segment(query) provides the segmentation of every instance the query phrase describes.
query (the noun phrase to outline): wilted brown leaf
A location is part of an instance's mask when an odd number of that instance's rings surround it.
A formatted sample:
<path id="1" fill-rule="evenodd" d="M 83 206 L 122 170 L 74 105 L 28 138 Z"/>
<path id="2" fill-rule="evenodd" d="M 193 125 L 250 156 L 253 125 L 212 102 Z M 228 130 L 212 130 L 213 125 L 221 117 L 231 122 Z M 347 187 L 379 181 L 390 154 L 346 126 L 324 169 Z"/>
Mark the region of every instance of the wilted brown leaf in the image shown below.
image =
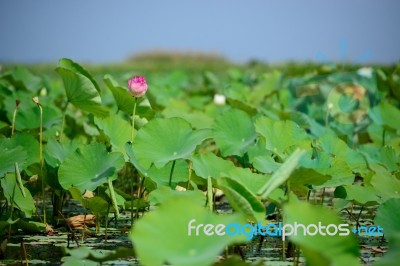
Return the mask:
<path id="1" fill-rule="evenodd" d="M 91 214 L 86 214 L 88 215 L 79 215 L 71 217 L 66 219 L 66 221 L 71 229 L 83 229 L 86 227 L 91 227 L 95 226 L 95 222 L 96 216 Z"/>

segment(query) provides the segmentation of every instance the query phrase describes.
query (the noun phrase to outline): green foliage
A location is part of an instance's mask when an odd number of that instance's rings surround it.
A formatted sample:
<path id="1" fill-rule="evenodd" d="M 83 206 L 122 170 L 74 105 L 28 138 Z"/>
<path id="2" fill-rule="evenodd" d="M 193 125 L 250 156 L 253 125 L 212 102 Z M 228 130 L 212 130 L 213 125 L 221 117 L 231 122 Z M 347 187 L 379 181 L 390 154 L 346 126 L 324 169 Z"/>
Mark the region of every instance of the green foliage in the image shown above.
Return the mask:
<path id="1" fill-rule="evenodd" d="M 378 124 L 378 125 L 397 130 L 400 129 L 400 120 L 398 119 L 400 116 L 400 110 L 394 106 L 387 102 L 382 102 L 377 106 L 376 106 L 370 110 L 369 114 L 372 119 L 373 119 L 374 123 Z"/>
<path id="2" fill-rule="evenodd" d="M 238 182 L 233 179 L 227 178 L 220 178 L 217 184 L 219 188 L 223 191 L 225 195 L 228 199 L 233 209 L 239 212 L 244 214 L 249 219 L 255 222 L 264 218 L 265 209 L 262 203 L 257 199 L 255 195 L 244 186 Z"/>
<path id="3" fill-rule="evenodd" d="M 381 260 L 375 261 L 377 262 L 372 265 L 376 266 L 396 266 L 398 265 L 398 261 L 400 254 L 400 235 L 398 234 L 389 244 L 389 249 L 387 253 Z"/>
<path id="4" fill-rule="evenodd" d="M 215 123 L 213 127 L 213 136 L 217 144 L 220 149 L 223 156 L 234 155 L 242 156 L 247 150 L 250 145 L 253 144 L 256 137 L 256 133 L 252 122 L 249 116 L 244 112 L 236 109 L 232 109 L 228 111 L 217 117 Z"/>
<path id="5" fill-rule="evenodd" d="M 157 168 L 161 168 L 169 162 L 178 159 L 186 159 L 203 140 L 209 138 L 209 130 L 199 130 L 193 131 L 189 123 L 180 118 L 171 118 L 167 119 L 154 119 L 140 129 L 133 144 L 133 152 L 139 164 L 148 170 L 153 163 Z"/>
<path id="6" fill-rule="evenodd" d="M 399 226 L 400 222 L 400 208 L 399 210 L 400 203 L 400 199 L 396 198 L 397 199 L 390 199 L 383 203 L 378 209 L 375 219 L 376 224 L 383 228 L 385 236 L 388 237 L 389 241 L 399 241 L 393 238 L 398 237 L 400 232 Z"/>
<path id="7" fill-rule="evenodd" d="M 63 80 L 68 102 L 83 110 L 94 114 L 101 117 L 106 116 L 108 113 L 107 109 L 103 106 L 101 104 L 100 90 L 97 84 L 90 74 L 85 70 L 78 64 L 69 59 L 64 58 L 59 61 L 59 67 L 56 68 L 56 72 L 60 75 Z"/>
<path id="8" fill-rule="evenodd" d="M 114 152 L 109 153 L 101 143 L 94 143 L 80 147 L 77 151 L 65 158 L 64 162 L 60 166 L 58 174 L 59 176 L 59 182 L 64 189 L 68 189 L 72 187 L 75 187 L 82 191 L 85 190 L 90 190 L 92 191 L 100 185 L 107 183 L 108 179 L 115 180 L 116 178 L 116 173 L 118 169 L 122 168 L 124 162 L 122 154 Z"/>
<path id="9" fill-rule="evenodd" d="M 337 234 L 333 236 L 317 234 L 313 236 L 304 234 L 301 232 L 290 237 L 291 241 L 299 245 L 303 252 L 307 260 L 310 265 L 359 265 L 358 260 L 359 251 L 358 250 L 358 244 L 356 240 L 352 235 L 340 236 Z M 285 205 L 284 210 L 286 217 L 285 222 L 293 225 L 295 222 L 306 225 L 313 224 L 318 225 L 320 222 L 323 227 L 330 224 L 338 225 L 344 222 L 333 212 L 321 206 L 314 206 L 308 203 L 302 202 L 291 202 Z"/>
<path id="10" fill-rule="evenodd" d="M 288 158 L 272 176 L 264 185 L 264 186 L 259 189 L 257 193 L 257 194 L 261 195 L 262 198 L 267 198 L 271 192 L 277 188 L 287 180 L 290 176 L 293 171 L 297 166 L 301 158 L 304 154 L 305 152 L 299 149 L 296 149 Z"/>
<path id="11" fill-rule="evenodd" d="M 59 143 L 61 142 L 54 140 L 56 139 L 50 139 L 47 144 L 44 151 L 44 156 L 46 161 L 50 166 L 55 167 L 59 167 L 62 162 L 64 162 L 65 158 L 67 157 L 77 149 L 79 145 L 76 141 L 73 141 L 69 143 Z"/>
<path id="12" fill-rule="evenodd" d="M 98 217 L 104 216 L 108 214 L 107 209 L 109 212 L 113 212 L 113 208 L 110 203 L 101 197 L 97 196 L 90 198 L 84 198 L 81 193 L 77 188 L 72 187 L 72 188 L 68 189 L 71 194 L 72 198 L 80 202 L 83 206 L 89 210 Z"/>
<path id="13" fill-rule="evenodd" d="M 10 148 L 6 147 L 6 145 L 1 145 L 0 143 L 0 162 L 1 160 L 0 169 L 0 177 L 9 172 L 13 172 L 15 167 L 15 162 L 19 163 L 20 164 L 24 162 L 27 158 L 27 154 L 25 150 L 20 146 L 18 146 Z M 6 142 L 5 142 L 1 144 L 6 144 Z"/>
<path id="14" fill-rule="evenodd" d="M 20 167 L 24 169 L 33 164 L 39 162 L 39 142 L 32 135 L 25 132 L 20 133 L 16 133 L 12 138 L 5 140 L 3 147 L 10 149 L 17 147 L 21 147 L 24 151 L 16 150 L 16 154 L 11 155 L 14 157 L 16 155 L 18 156 L 14 160 L 18 162 Z M 22 153 L 26 152 L 26 156 Z M 7 157 L 6 161 L 10 160 Z"/>
<path id="15" fill-rule="evenodd" d="M 187 197 L 187 199 L 200 206 L 205 206 L 206 204 L 206 200 L 204 195 L 201 191 L 197 190 L 181 192 L 173 190 L 170 187 L 166 186 L 161 186 L 149 193 L 149 200 L 152 205 L 159 205 L 175 197 Z"/>
<path id="16" fill-rule="evenodd" d="M 131 136 L 131 127 L 130 123 L 120 117 L 119 115 L 115 114 L 116 115 L 111 115 L 105 118 L 95 118 L 95 122 L 99 129 L 101 129 L 103 132 L 109 139 L 113 151 L 119 152 L 125 154 L 125 144 L 130 140 Z"/>
<path id="17" fill-rule="evenodd" d="M 197 175 L 205 179 L 209 177 L 217 178 L 222 177 L 227 177 L 230 170 L 234 169 L 234 165 L 231 161 L 225 160 L 221 158 L 210 152 L 203 154 L 198 154 L 192 157 L 191 159 L 193 163 L 193 168 Z"/>
<path id="18" fill-rule="evenodd" d="M 172 161 L 171 161 L 167 163 L 167 164 L 160 168 L 155 167 L 154 165 L 150 168 L 148 169 L 147 173 L 150 178 L 155 182 L 158 184 L 163 185 L 167 185 L 169 182 L 169 178 L 171 171 L 173 163 Z M 187 162 L 184 160 L 179 159 L 175 161 L 174 170 L 172 174 L 172 182 L 175 183 L 184 182 L 188 180 L 189 171 Z"/>
<path id="19" fill-rule="evenodd" d="M 393 263 L 398 242 L 397 229 L 400 192 L 400 95 L 399 68 L 371 69 L 371 77 L 362 76 L 351 68 L 340 69 L 334 66 L 285 65 L 274 69 L 252 66 L 227 68 L 224 62 L 220 70 L 205 64 L 202 68 L 177 67 L 174 61 L 158 58 L 164 67 L 150 69 L 147 61 L 134 61 L 146 63 L 141 72 L 138 68 L 141 64 L 119 66 L 91 67 L 91 73 L 73 60 L 63 58 L 55 70 L 58 76 L 21 67 L 6 70 L 0 77 L 0 197 L 4 202 L 0 217 L 0 232 L 23 230 L 34 233 L 44 229 L 44 225 L 37 222 L 43 213 L 41 204 L 33 204 L 45 194 L 53 196 L 45 202 L 51 204 L 56 215 L 61 209 L 62 198 L 68 194 L 97 217 L 107 218 L 107 212 L 116 212 L 116 225 L 122 224 L 117 212 L 120 208 L 137 213 L 131 235 L 137 255 L 143 265 L 211 265 L 222 251 L 230 252 L 229 244 L 246 242 L 244 236 L 187 236 L 187 224 L 193 218 L 197 223 L 266 222 L 265 215 L 273 214 L 277 222 L 326 223 L 341 223 L 340 217 L 325 203 L 333 201 L 335 211 L 346 210 L 351 220 L 355 217 L 352 210 L 362 206 L 369 218 L 377 211 L 375 224 L 382 227 L 392 246 L 380 265 Z M 301 249 L 308 265 L 358 265 L 359 248 L 355 239 L 349 236 L 332 237 L 296 235 L 290 238 Z M 132 256 L 133 251 L 99 252 L 84 247 L 68 251 L 70 256 L 64 258 L 65 264 L 100 263 L 126 255 Z M 127 91 L 126 82 L 133 75 L 145 75 L 150 88 L 144 97 L 136 99 Z M 41 111 L 31 99 L 37 96 L 43 109 L 43 134 L 39 133 Z M 222 205 L 233 209 L 234 215 L 217 215 Z M 94 197 L 85 199 L 82 195 L 85 190 L 95 191 Z M 238 262 L 228 256 L 227 260 L 217 263 L 223 265 Z M 226 98 L 226 103 L 215 101 L 216 94 Z M 131 143 L 131 118 L 136 122 Z M 215 195 L 223 191 L 222 203 Z M 98 83 L 95 78 L 102 78 L 104 83 Z M 136 115 L 131 117 L 136 102 Z M 321 202 L 315 198 L 322 192 Z"/>
<path id="20" fill-rule="evenodd" d="M 290 147 L 301 147 L 306 148 L 310 146 L 309 142 L 307 142 L 310 138 L 305 131 L 292 121 L 275 121 L 269 118 L 265 117 L 260 117 L 255 124 L 256 130 L 259 134 L 265 138 L 266 144 L 266 149 L 267 149 L 277 154 L 280 158 L 285 158 L 288 153 Z"/>
<path id="21" fill-rule="evenodd" d="M 28 109 L 21 110 L 17 113 L 15 126 L 16 130 L 34 129 L 38 129 L 40 125 L 40 110 L 37 106 L 33 106 Z M 60 122 L 60 114 L 56 109 L 47 106 L 43 108 L 43 126 L 46 130 L 46 128 L 50 128 Z"/>
<path id="22" fill-rule="evenodd" d="M 110 90 L 111 91 L 118 109 L 129 114 L 131 114 L 135 103 L 135 99 L 130 94 L 127 89 L 124 88 L 120 86 L 119 85 L 111 76 L 107 74 L 107 75 L 104 76 L 104 82 Z"/>
<path id="23" fill-rule="evenodd" d="M 2 75 L 1 78 L 6 80 L 15 87 L 31 91 L 38 90 L 42 84 L 42 83 L 41 79 L 33 74 L 26 68 L 22 66 L 16 66 L 16 67 Z"/>
<path id="24" fill-rule="evenodd" d="M 5 177 L 0 179 L 1 187 L 5 197 L 10 205 L 14 206 L 23 212 L 27 218 L 31 217 L 35 211 L 35 203 L 33 199 L 29 190 L 25 187 L 20 187 L 17 183 L 17 177 L 13 174 L 6 174 Z"/>
<path id="25" fill-rule="evenodd" d="M 131 232 L 130 236 L 138 256 L 142 264 L 155 266 L 162 265 L 166 262 L 172 265 L 211 265 L 225 246 L 232 243 L 241 242 L 245 240 L 245 236 L 230 236 L 226 235 L 222 236 L 214 235 L 208 236 L 202 233 L 195 235 L 196 231 L 192 229 L 192 234 L 188 236 L 188 223 L 193 219 L 195 219 L 194 225 L 203 224 L 226 224 L 244 220 L 238 215 L 219 215 L 212 213 L 186 196 L 175 196 L 167 200 L 155 211 L 148 214 L 137 222 Z"/>

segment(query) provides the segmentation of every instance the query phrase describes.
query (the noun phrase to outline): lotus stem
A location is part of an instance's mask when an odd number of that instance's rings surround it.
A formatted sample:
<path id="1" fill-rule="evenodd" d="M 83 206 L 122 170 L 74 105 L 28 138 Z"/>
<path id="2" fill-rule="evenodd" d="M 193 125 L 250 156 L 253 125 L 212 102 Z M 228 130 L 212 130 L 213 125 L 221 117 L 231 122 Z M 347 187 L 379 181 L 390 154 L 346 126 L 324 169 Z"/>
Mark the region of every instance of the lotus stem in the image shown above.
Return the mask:
<path id="1" fill-rule="evenodd" d="M 138 188 L 137 199 L 136 210 L 136 214 L 135 216 L 137 220 L 139 217 L 139 207 L 142 196 L 142 191 L 145 179 L 145 176 L 144 176 L 141 181 Z M 131 203 L 133 207 L 133 203 L 133 200 Z M 132 207 L 132 211 L 131 214 L 133 213 L 133 209 Z"/>
<path id="2" fill-rule="evenodd" d="M 43 109 L 39 101 L 39 97 L 35 97 L 32 99 L 34 103 L 36 103 L 40 111 L 40 121 L 39 142 L 39 152 L 40 172 L 41 178 L 42 198 L 43 218 L 43 222 L 46 226 L 47 224 L 46 216 L 45 189 L 44 177 L 43 168 L 44 164 L 43 155 Z"/>
<path id="3" fill-rule="evenodd" d="M 133 145 L 135 127 L 135 122 L 136 110 L 137 102 L 138 98 L 136 97 L 135 96 L 134 108 L 133 106 L 132 117 L 132 121 L 131 138 L 131 145 Z M 131 184 L 131 228 L 133 225 L 133 201 L 134 203 L 133 194 L 133 181 Z M 141 196 L 140 195 L 140 191 L 138 191 L 138 196 Z M 138 212 L 136 212 L 136 215 L 138 215 Z M 139 190 L 140 188 L 140 183 L 139 185 Z M 137 205 L 138 206 L 139 202 Z M 139 197 L 138 198 L 139 201 Z"/>
<path id="4" fill-rule="evenodd" d="M 117 202 L 113 186 L 112 181 L 111 179 L 108 179 L 108 183 L 110 194 L 110 195 L 114 209 L 115 209 L 116 218 L 120 217 L 119 216 L 119 211 Z"/>
<path id="5" fill-rule="evenodd" d="M 18 164 L 19 163 L 15 162 L 15 171 L 17 183 L 19 187 L 24 198 L 26 198 L 26 195 L 22 181 L 19 169 Z"/>
<path id="6" fill-rule="evenodd" d="M 105 221 L 105 235 L 104 239 L 105 237 L 105 242 L 107 242 L 108 234 L 108 217 L 110 208 L 110 204 L 108 204 L 107 209 L 107 213 Z"/>
<path id="7" fill-rule="evenodd" d="M 210 211 L 212 212 L 213 210 L 213 189 L 211 177 L 208 177 L 207 182 L 207 192 L 208 206 Z"/>
<path id="8" fill-rule="evenodd" d="M 16 185 L 14 185 L 13 190 L 13 192 L 11 198 L 11 203 L 10 201 L 11 207 L 9 220 L 12 221 L 13 219 L 12 220 L 14 209 L 14 201 L 15 191 Z M 11 228 L 12 224 L 10 223 L 9 222 L 8 238 L 9 239 L 10 239 L 11 233 Z"/>
<path id="9" fill-rule="evenodd" d="M 22 239 L 21 245 L 20 243 L 23 252 L 25 261 L 25 265 L 28 266 L 29 264 L 29 262 L 27 254 L 25 245 Z M 22 261 L 21 259 L 21 263 L 22 265 Z"/>
<path id="10" fill-rule="evenodd" d="M 63 111 L 63 115 L 62 120 L 60 133 L 59 140 L 61 142 L 64 130 L 65 123 L 66 113 L 69 102 L 67 102 L 65 106 Z"/>
<path id="11" fill-rule="evenodd" d="M 325 119 L 325 127 L 328 128 L 329 126 L 329 117 L 331 112 L 333 108 L 333 104 L 332 103 L 328 103 L 326 116 Z"/>
<path id="12" fill-rule="evenodd" d="M 309 202 L 311 193 L 311 191 L 313 190 L 309 189 L 308 188 L 306 201 Z"/>
<path id="13" fill-rule="evenodd" d="M 131 228 L 133 225 L 133 201 L 134 203 L 133 194 L 134 194 L 133 191 L 133 182 L 131 182 L 131 193 L 130 191 L 131 197 L 131 207 L 130 205 L 131 209 L 130 207 L 131 213 Z"/>
<path id="14" fill-rule="evenodd" d="M 136 113 L 137 99 L 139 99 L 135 97 L 135 101 L 133 110 L 132 115 L 132 124 L 131 139 L 131 143 L 133 143 L 134 137 L 134 133 L 135 117 Z"/>
<path id="15" fill-rule="evenodd" d="M 190 186 L 191 178 L 192 174 L 192 170 L 193 164 L 191 160 L 189 160 L 189 173 L 187 186 L 186 190 L 189 190 Z"/>
<path id="16" fill-rule="evenodd" d="M 324 203 L 325 191 L 325 186 L 322 191 L 321 200 L 321 205 L 325 204 Z"/>
<path id="17" fill-rule="evenodd" d="M 172 165 L 169 178 L 169 185 L 171 188 L 172 180 L 172 176 L 174 171 L 176 160 L 174 160 L 172 164 Z"/>
<path id="18" fill-rule="evenodd" d="M 16 106 L 13 113 L 12 128 L 11 132 L 11 136 L 13 136 L 15 129 L 15 125 L 16 117 L 18 110 L 18 109 L 20 102 L 19 100 L 16 100 Z"/>
<path id="19" fill-rule="evenodd" d="M 356 220 L 356 227 L 358 231 L 360 225 L 359 222 L 362 212 L 364 208 L 364 205 L 362 205 L 359 213 Z"/>

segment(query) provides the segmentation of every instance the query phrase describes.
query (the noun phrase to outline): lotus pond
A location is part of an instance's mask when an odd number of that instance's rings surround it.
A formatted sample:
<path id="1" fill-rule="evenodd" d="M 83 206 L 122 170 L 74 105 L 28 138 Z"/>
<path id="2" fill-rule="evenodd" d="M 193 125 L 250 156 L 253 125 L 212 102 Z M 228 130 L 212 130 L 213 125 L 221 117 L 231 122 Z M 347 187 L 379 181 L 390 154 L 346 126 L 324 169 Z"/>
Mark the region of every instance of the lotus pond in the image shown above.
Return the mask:
<path id="1" fill-rule="evenodd" d="M 52 70 L 11 65 L 0 71 L 0 264 L 104 265 L 319 265 L 398 265 L 400 249 L 400 67 L 343 67 L 328 65 L 264 67 L 225 65 L 219 69 L 168 68 L 164 69 L 141 69 L 134 64 L 124 68 L 83 66 L 65 57 Z M 149 89 L 135 98 L 128 89 L 128 80 L 138 74 L 146 78 Z M 282 229 L 281 225 L 303 225 L 296 234 L 290 227 Z"/>

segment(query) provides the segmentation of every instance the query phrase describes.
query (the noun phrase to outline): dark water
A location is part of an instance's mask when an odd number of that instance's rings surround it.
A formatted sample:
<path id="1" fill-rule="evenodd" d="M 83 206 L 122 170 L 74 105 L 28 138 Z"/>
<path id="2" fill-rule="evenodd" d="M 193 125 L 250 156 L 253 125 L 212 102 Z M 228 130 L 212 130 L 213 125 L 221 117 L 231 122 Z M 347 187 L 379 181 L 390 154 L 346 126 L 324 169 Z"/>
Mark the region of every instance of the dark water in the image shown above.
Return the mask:
<path id="1" fill-rule="evenodd" d="M 61 258 L 66 255 L 63 251 L 65 247 L 74 248 L 83 245 L 99 250 L 113 250 L 119 247 L 123 247 L 132 248 L 128 235 L 130 224 L 130 212 L 125 212 L 121 214 L 121 218 L 115 224 L 115 219 L 110 218 L 106 241 L 105 228 L 101 227 L 97 235 L 94 228 L 89 228 L 83 236 L 83 230 L 76 230 L 72 235 L 65 226 L 54 228 L 57 234 L 52 236 L 40 234 L 25 234 L 22 232 L 12 235 L 7 244 L 4 257 L 0 262 L 0 265 L 25 265 L 25 258 L 27 258 L 30 265 L 62 265 Z M 255 236 L 248 244 L 235 247 L 231 252 L 236 254 L 249 262 L 260 262 L 261 265 L 305 265 L 304 259 L 297 249 L 289 247 L 292 251 L 291 254 L 283 253 L 282 250 L 283 244 L 280 237 L 265 237 Z M 376 260 L 380 258 L 387 249 L 387 242 L 381 237 L 372 237 L 360 236 L 359 239 L 361 255 L 359 264 L 370 265 Z M 357 207 L 351 211 L 355 214 L 360 215 L 359 224 L 368 226 L 373 224 L 371 218 L 374 211 L 374 207 L 359 209 L 361 208 Z M 66 217 L 75 215 L 85 213 L 85 209 L 74 201 L 70 201 L 65 207 L 63 211 Z M 132 256 L 120 260 L 107 262 L 102 264 L 125 265 L 139 265 L 135 258 Z M 225 202 L 221 202 L 218 206 L 218 212 L 226 213 L 231 212 L 231 207 Z M 341 214 L 345 220 L 351 223 L 350 214 L 343 210 Z M 324 204 L 330 205 L 328 196 Z M 270 219 L 269 222 L 277 222 Z M 285 243 L 286 247 L 291 244 Z"/>

